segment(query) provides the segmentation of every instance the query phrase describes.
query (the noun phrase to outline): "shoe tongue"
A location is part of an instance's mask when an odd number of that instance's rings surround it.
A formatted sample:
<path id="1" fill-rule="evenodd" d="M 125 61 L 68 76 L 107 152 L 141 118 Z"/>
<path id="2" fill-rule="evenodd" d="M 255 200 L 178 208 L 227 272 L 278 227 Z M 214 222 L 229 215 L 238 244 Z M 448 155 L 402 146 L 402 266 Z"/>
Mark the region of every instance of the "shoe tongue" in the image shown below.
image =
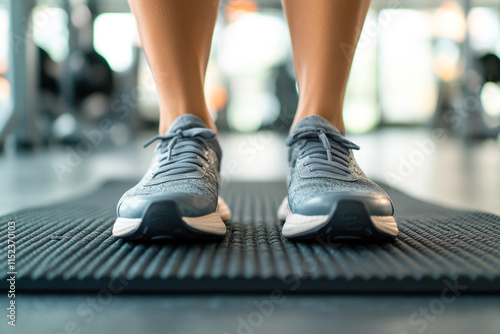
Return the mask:
<path id="1" fill-rule="evenodd" d="M 176 132 L 180 130 L 181 131 L 196 128 L 208 128 L 208 126 L 198 117 L 194 115 L 190 114 L 185 114 L 178 117 L 171 125 L 167 132 L 168 133 L 172 133 Z M 212 140 L 208 140 L 208 144 L 213 148 L 219 160 L 221 159 L 222 155 L 221 149 L 217 139 Z"/>
<path id="2" fill-rule="evenodd" d="M 316 115 L 312 115 L 304 118 L 297 123 L 293 128 L 292 133 L 301 132 L 303 129 L 313 127 L 317 129 L 323 129 L 328 132 L 336 133 L 342 136 L 344 135 L 332 124 L 324 118 L 320 116 Z"/>
<path id="3" fill-rule="evenodd" d="M 185 130 L 193 128 L 208 128 L 204 122 L 198 117 L 194 115 L 190 114 L 186 114 L 178 117 L 171 125 L 167 132 L 168 133 Z"/>

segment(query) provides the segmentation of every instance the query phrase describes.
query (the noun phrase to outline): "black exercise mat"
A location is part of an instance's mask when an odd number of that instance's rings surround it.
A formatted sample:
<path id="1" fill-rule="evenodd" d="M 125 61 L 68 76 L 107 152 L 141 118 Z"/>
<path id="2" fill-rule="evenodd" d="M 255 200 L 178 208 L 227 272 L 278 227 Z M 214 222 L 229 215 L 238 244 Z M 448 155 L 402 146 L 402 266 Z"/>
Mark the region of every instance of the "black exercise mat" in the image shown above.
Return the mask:
<path id="1" fill-rule="evenodd" d="M 500 217 L 491 214 L 450 210 L 414 199 L 400 192 L 386 188 L 396 205 L 396 214 L 401 232 L 395 241 L 382 243 L 333 243 L 328 240 L 319 240 L 307 243 L 287 241 L 280 236 L 281 223 L 277 221 L 276 210 L 286 192 L 284 182 L 260 183 L 229 183 L 221 193 L 231 208 L 233 215 L 226 237 L 220 243 L 184 244 L 152 243 L 148 244 L 125 242 L 110 235 L 115 216 L 115 204 L 123 192 L 131 186 L 130 182 L 113 181 L 107 183 L 99 190 L 84 198 L 42 208 L 23 210 L 0 218 L 2 229 L 0 244 L 3 253 L 0 269 L 3 277 L 7 271 L 7 222 L 16 221 L 16 263 L 18 291 L 75 291 L 148 292 L 263 292 L 279 289 L 283 292 L 443 292 L 453 291 L 458 292 L 500 292 Z M 2 276 L 2 288 L 7 283 Z"/>

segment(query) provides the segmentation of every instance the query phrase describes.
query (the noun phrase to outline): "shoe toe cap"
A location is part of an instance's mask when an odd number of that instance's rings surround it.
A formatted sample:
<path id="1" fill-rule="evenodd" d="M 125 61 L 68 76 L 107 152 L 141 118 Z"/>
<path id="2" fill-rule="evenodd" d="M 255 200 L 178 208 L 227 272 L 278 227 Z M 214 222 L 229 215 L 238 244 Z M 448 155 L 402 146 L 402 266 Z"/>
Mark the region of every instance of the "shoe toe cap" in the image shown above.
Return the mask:
<path id="1" fill-rule="evenodd" d="M 173 192 L 175 193 L 169 193 L 153 194 L 129 196 L 124 198 L 118 205 L 117 210 L 118 217 L 135 218 L 141 218 L 149 206 L 153 203 L 171 201 L 176 203 L 181 215 L 185 217 L 195 217 L 205 215 L 214 212 L 217 206 L 217 199 L 213 200 L 208 196 L 202 197 L 186 193 Z"/>
<path id="2" fill-rule="evenodd" d="M 383 194 L 371 193 L 349 192 L 331 192 L 327 193 L 319 194 L 293 206 L 291 202 L 291 208 L 293 213 L 312 216 L 313 215 L 329 215 L 339 202 L 344 201 L 359 202 L 363 204 L 370 215 L 377 216 L 393 216 L 394 210 L 392 202 L 388 196 Z"/>

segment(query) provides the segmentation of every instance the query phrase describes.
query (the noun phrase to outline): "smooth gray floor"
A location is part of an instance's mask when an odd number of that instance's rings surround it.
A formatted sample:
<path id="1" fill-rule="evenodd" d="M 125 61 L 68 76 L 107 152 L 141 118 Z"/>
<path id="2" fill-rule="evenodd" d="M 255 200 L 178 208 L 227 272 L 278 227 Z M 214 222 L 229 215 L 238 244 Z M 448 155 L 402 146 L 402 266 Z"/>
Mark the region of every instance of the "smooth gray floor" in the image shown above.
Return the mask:
<path id="1" fill-rule="evenodd" d="M 272 303 L 270 295 L 248 296 L 132 296 L 116 295 L 100 299 L 95 295 L 66 295 L 50 296 L 21 294 L 17 301 L 19 312 L 16 329 L 8 328 L 4 320 L 0 326 L 2 333 L 93 333 L 150 333 L 205 333 L 249 333 L 359 333 L 382 334 L 442 333 L 469 334 L 473 333 L 498 334 L 500 330 L 500 298 L 484 296 L 477 297 L 461 296 L 449 303 L 442 303 L 439 296 L 291 296 L 283 295 Z"/>
<path id="2" fill-rule="evenodd" d="M 387 129 L 368 134 L 348 136 L 362 148 L 355 152 L 356 159 L 367 175 L 382 181 L 395 187 L 415 197 L 442 205 L 465 209 L 479 210 L 500 214 L 500 141 L 491 140 L 467 144 L 451 137 L 438 142 L 430 131 L 411 129 Z M 97 188 L 99 184 L 110 178 L 139 179 L 148 167 L 153 146 L 143 149 L 141 143 L 154 133 L 141 135 L 138 140 L 120 147 L 101 146 L 93 147 L 89 155 L 81 157 L 81 161 L 58 177 L 54 169 L 57 163 L 64 164 L 72 148 L 65 147 L 48 151 L 39 151 L 34 154 L 17 156 L 9 155 L 0 155 L 0 169 L 2 176 L 0 183 L 0 215 L 26 207 L 46 204 L 80 196 Z M 222 174 L 225 181 L 238 180 L 285 180 L 287 171 L 285 136 L 265 131 L 254 134 L 221 134 L 221 144 L 223 148 Z"/>

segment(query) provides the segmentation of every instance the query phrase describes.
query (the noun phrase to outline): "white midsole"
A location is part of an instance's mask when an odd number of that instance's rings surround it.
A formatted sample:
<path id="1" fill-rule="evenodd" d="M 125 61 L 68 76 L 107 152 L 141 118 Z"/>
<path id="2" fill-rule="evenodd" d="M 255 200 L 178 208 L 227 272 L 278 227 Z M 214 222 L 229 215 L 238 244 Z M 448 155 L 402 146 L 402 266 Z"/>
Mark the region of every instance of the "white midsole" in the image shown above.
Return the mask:
<path id="1" fill-rule="evenodd" d="M 325 215 L 309 216 L 297 214 L 293 214 L 290 209 L 287 196 L 285 197 L 282 202 L 278 210 L 278 217 L 281 221 L 285 221 L 282 231 L 282 235 L 286 237 L 291 237 L 314 229 L 319 226 L 323 224 L 327 221 L 329 216 Z"/>
<path id="2" fill-rule="evenodd" d="M 278 210 L 278 217 L 281 221 L 285 221 L 282 231 L 283 236 L 288 237 L 292 237 L 308 231 L 314 230 L 315 228 L 319 227 L 328 221 L 330 215 L 323 215 L 309 216 L 298 214 L 293 214 L 290 209 L 287 196 L 285 197 Z M 371 219 L 375 228 L 382 232 L 395 237 L 398 233 L 398 226 L 393 216 L 370 216 Z"/>
<path id="3" fill-rule="evenodd" d="M 229 208 L 223 199 L 219 197 L 216 211 L 207 215 L 196 217 L 182 217 L 183 221 L 192 228 L 200 231 L 223 236 L 226 232 L 226 226 L 224 221 L 229 221 L 231 218 L 231 213 Z M 118 217 L 115 222 L 113 228 L 113 236 L 122 237 L 129 235 L 138 229 L 142 222 L 142 218 L 130 218 Z"/>

